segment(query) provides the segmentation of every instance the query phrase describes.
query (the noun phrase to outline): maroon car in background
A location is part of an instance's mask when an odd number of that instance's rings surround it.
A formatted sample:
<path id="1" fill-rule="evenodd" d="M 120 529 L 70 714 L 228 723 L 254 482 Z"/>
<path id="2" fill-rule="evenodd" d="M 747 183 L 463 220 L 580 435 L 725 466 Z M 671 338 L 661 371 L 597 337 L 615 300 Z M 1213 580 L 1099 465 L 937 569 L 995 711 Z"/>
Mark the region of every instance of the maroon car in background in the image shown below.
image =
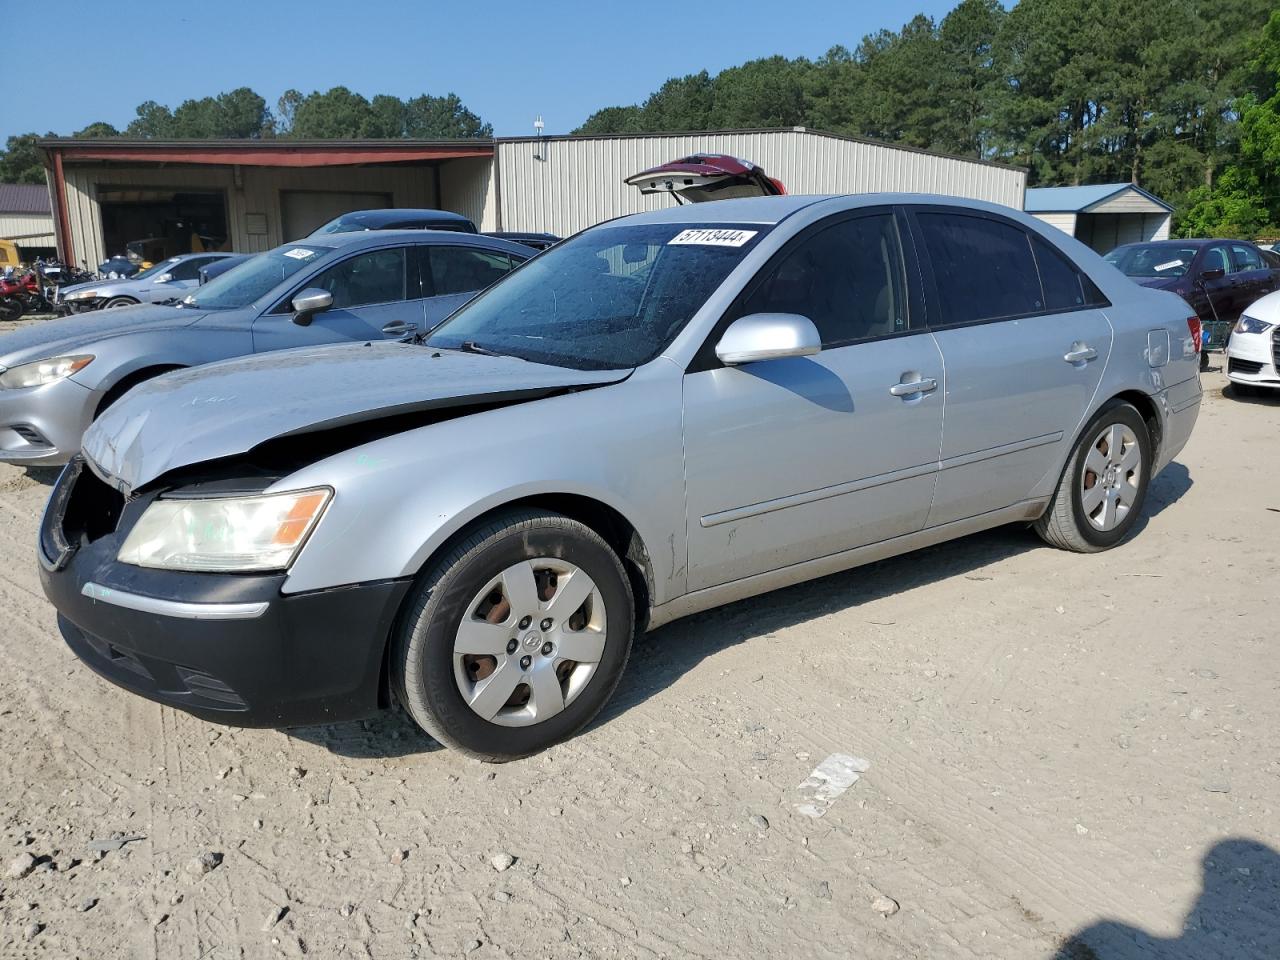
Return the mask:
<path id="1" fill-rule="evenodd" d="M 1247 241 L 1212 239 L 1190 239 L 1146 242 L 1121 245 L 1105 255 L 1105 259 L 1141 285 L 1177 292 L 1191 305 L 1201 320 L 1204 332 L 1202 359 L 1204 365 L 1207 349 L 1224 349 L 1232 326 L 1248 306 L 1263 296 L 1280 288 L 1280 257 Z"/>

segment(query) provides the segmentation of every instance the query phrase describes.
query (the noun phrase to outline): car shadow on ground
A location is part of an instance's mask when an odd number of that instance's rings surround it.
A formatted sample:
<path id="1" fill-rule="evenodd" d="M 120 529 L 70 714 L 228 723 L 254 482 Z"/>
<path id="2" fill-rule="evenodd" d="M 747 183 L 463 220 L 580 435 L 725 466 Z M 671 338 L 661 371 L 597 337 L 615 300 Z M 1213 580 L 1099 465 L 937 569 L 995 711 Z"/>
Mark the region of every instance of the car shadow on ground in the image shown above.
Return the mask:
<path id="1" fill-rule="evenodd" d="M 1230 401 L 1251 405 L 1272 406 L 1280 405 L 1280 389 L 1259 388 L 1248 393 L 1243 392 L 1235 383 L 1229 383 L 1219 391 L 1221 396 Z"/>
<path id="2" fill-rule="evenodd" d="M 637 638 L 629 664 L 614 695 L 591 727 L 606 723 L 670 685 L 704 659 L 725 648 L 841 610 L 956 576 L 990 579 L 979 570 L 1031 550 L 1048 548 L 1026 525 L 1009 525 L 818 579 L 688 617 Z M 364 759 L 391 758 L 442 749 L 397 707 L 367 721 L 288 729 L 289 736 L 324 747 L 338 755 Z M 1163 471 L 1150 486 L 1143 514 L 1133 530 L 1136 536 L 1154 516 L 1181 498 L 1194 482 L 1185 466 L 1175 461 Z"/>
<path id="3" fill-rule="evenodd" d="M 1171 939 L 1154 936 L 1120 921 L 1105 920 L 1072 934 L 1054 955 L 1052 960 L 1144 960 L 1157 957 L 1163 960 L 1208 960 L 1212 958 L 1243 960 L 1275 957 L 1280 940 L 1280 854 L 1268 846 L 1248 839 L 1234 838 L 1217 842 L 1204 856 L 1201 892 L 1185 918 L 1180 935 Z"/>
<path id="4" fill-rule="evenodd" d="M 958 576 L 989 580 L 980 571 L 998 562 L 1035 549 L 1049 549 L 1028 526 L 1015 523 L 748 599 L 680 620 L 639 639 L 619 687 L 596 723 L 606 722 L 653 695 L 721 649 L 773 633 L 837 611 L 856 607 L 900 592 Z M 1186 466 L 1174 461 L 1160 474 L 1149 488 L 1146 504 L 1132 535 L 1139 535 L 1150 519 L 1181 498 L 1193 484 Z"/>
<path id="5" fill-rule="evenodd" d="M 26 478 L 33 481 L 38 484 L 50 487 L 54 485 L 62 470 L 62 467 L 24 467 Z"/>

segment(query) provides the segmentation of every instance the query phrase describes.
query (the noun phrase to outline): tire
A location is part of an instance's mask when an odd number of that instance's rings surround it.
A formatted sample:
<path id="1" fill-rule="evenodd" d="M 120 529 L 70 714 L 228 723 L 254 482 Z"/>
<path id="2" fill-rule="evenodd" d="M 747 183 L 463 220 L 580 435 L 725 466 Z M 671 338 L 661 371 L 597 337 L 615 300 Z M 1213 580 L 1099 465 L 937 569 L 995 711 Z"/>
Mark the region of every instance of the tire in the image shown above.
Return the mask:
<path id="1" fill-rule="evenodd" d="M 1209 360 L 1208 351 L 1202 348 L 1200 355 L 1199 369 L 1203 372 L 1209 370 Z"/>
<path id="2" fill-rule="evenodd" d="M 614 691 L 628 660 L 635 627 L 634 599 L 628 577 L 616 553 L 588 526 L 559 514 L 515 509 L 492 517 L 462 537 L 428 568 L 409 597 L 393 637 L 390 662 L 393 687 L 400 702 L 416 723 L 439 742 L 483 761 L 506 761 L 534 754 L 576 734 L 595 717 Z M 565 611 L 583 589 L 592 590 L 574 610 Z M 552 613 L 562 620 L 542 629 Z M 583 661 L 562 656 L 572 649 Z M 484 653 L 476 655 L 458 649 L 459 645 Z M 470 625 L 463 641 L 464 617 Z"/>
<path id="3" fill-rule="evenodd" d="M 0 321 L 5 321 L 10 322 L 19 320 L 22 316 L 24 312 L 24 307 L 20 300 L 10 298 L 0 299 Z"/>
<path id="4" fill-rule="evenodd" d="M 1098 552 L 1116 546 L 1129 534 L 1141 514 L 1150 480 L 1154 454 L 1152 441 L 1145 422 L 1133 405 L 1114 399 L 1104 406 L 1081 432 L 1047 511 L 1033 524 L 1036 531 L 1049 545 L 1076 552 Z M 1110 437 L 1122 436 L 1120 461 L 1113 463 L 1110 453 L 1115 446 Z M 1099 494 L 1087 492 L 1100 487 L 1102 500 L 1095 506 Z M 1112 472 L 1118 485 L 1111 491 Z M 1129 467 L 1136 464 L 1137 473 L 1135 477 Z M 1136 458 L 1128 453 L 1136 445 Z"/>
<path id="5" fill-rule="evenodd" d="M 110 298 L 104 305 L 102 309 L 112 309 L 136 305 L 140 302 L 130 297 L 124 296 Z"/>

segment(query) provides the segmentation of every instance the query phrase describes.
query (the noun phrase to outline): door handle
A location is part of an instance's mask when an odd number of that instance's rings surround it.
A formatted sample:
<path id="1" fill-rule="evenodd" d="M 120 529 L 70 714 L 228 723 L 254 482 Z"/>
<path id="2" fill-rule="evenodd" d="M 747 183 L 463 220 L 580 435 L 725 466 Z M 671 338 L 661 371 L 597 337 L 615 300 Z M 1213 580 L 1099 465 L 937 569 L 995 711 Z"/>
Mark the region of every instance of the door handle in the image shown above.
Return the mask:
<path id="1" fill-rule="evenodd" d="M 1076 343 L 1069 352 L 1064 355 L 1063 360 L 1069 363 L 1081 363 L 1095 359 L 1098 355 L 1096 349 L 1092 348 L 1087 345 Z"/>
<path id="2" fill-rule="evenodd" d="M 890 387 L 890 394 L 897 397 L 907 397 L 927 393 L 936 389 L 938 383 L 932 378 L 924 378 L 914 381 L 897 383 Z"/>
<path id="3" fill-rule="evenodd" d="M 417 331 L 418 325 L 415 323 L 403 321 L 393 321 L 386 324 L 381 328 L 383 333 L 388 336 L 403 336 Z"/>

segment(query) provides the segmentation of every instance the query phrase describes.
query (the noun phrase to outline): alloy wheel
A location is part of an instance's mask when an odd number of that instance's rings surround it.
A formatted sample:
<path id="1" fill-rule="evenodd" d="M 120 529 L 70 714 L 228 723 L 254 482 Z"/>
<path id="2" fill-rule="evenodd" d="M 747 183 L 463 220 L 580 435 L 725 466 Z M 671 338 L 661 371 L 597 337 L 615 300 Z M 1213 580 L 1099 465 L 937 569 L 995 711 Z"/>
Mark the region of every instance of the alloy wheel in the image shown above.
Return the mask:
<path id="1" fill-rule="evenodd" d="M 1131 428 L 1121 423 L 1112 423 L 1103 427 L 1096 436 L 1085 457 L 1081 480 L 1081 504 L 1090 524 L 1099 531 L 1111 531 L 1121 524 L 1138 498 L 1142 477 L 1142 454 L 1138 438 Z"/>
<path id="2" fill-rule="evenodd" d="M 583 691 L 597 668 L 605 649 L 607 616 L 601 591 L 583 569 L 559 558 L 537 558 L 512 564 L 491 580 L 468 604 L 456 632 L 453 652 L 455 680 L 465 702 L 482 718 L 498 725 L 518 727 L 539 723 L 561 712 Z"/>

